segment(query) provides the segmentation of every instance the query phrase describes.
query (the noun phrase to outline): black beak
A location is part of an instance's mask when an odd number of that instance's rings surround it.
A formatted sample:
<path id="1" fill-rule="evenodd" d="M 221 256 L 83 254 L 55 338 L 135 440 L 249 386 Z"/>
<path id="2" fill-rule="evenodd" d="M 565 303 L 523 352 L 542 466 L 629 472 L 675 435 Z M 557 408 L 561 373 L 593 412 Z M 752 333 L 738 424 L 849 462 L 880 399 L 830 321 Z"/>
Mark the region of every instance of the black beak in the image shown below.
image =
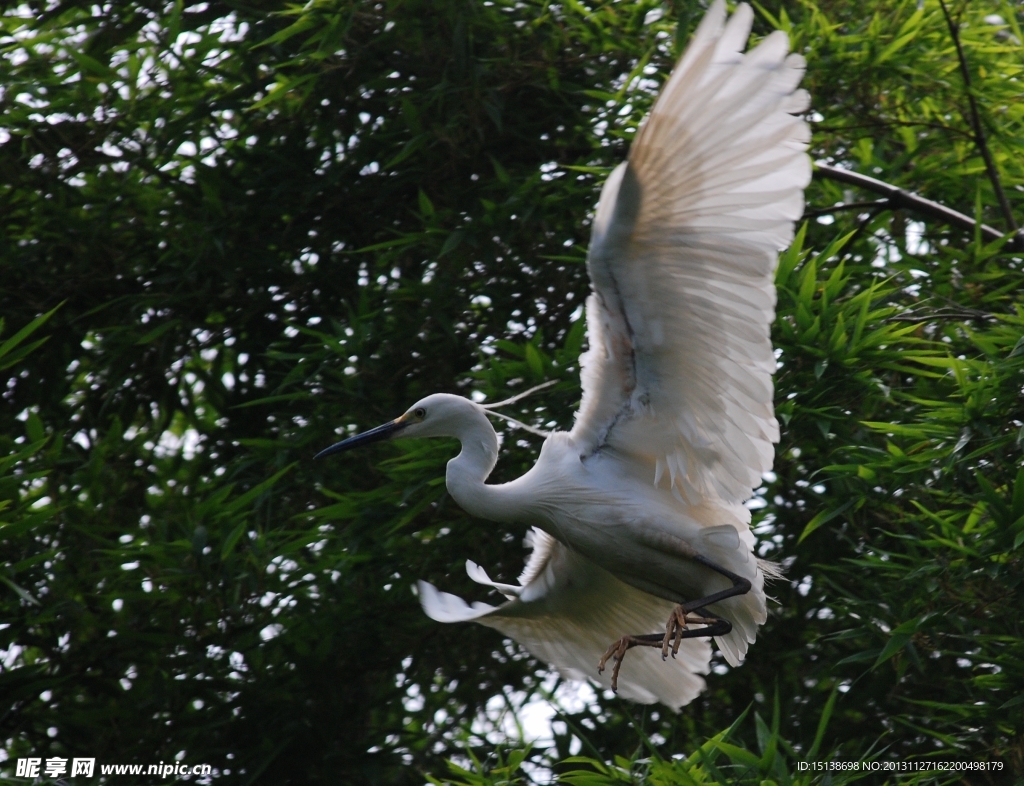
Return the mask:
<path id="1" fill-rule="evenodd" d="M 320 459 L 337 453 L 392 437 L 411 423 L 397 419 L 372 429 L 354 436 L 330 446 L 317 454 L 313 459 Z"/>

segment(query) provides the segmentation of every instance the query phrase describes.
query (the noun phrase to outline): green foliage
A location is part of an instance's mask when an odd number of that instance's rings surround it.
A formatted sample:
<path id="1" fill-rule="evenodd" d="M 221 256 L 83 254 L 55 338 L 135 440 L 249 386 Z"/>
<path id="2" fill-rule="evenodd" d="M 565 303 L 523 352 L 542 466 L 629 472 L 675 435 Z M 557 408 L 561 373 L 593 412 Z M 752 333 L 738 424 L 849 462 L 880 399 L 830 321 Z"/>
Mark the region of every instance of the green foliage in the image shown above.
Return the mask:
<path id="1" fill-rule="evenodd" d="M 716 658 L 708 691 L 677 717 L 605 696 L 555 717 L 552 748 L 521 746 L 489 709 L 553 689 L 542 665 L 482 626 L 441 626 L 423 617 L 411 589 L 419 577 L 480 598 L 461 567 L 468 556 L 507 580 L 521 569 L 520 536 L 468 518 L 446 495 L 442 477 L 452 443 L 393 443 L 321 465 L 310 457 L 339 436 L 389 419 L 421 395 L 440 390 L 502 398 L 549 379 L 558 384 L 516 405 L 516 417 L 538 426 L 568 428 L 578 397 L 588 218 L 603 176 L 617 163 L 703 9 L 699 3 L 387 2 L 318 1 L 311 3 L 25 3 L 1 18 L 0 355 L 4 405 L 0 410 L 0 737 L 8 756 L 95 756 L 102 762 L 210 762 L 223 783 L 516 783 L 556 773 L 568 783 L 847 783 L 865 773 L 803 769 L 818 761 L 994 762 L 1003 770 L 971 773 L 972 784 L 1024 775 L 1024 652 L 1019 617 L 1024 536 L 1024 322 L 1021 255 L 909 213 L 832 206 L 874 199 L 822 180 L 809 189 L 810 219 L 779 263 L 777 411 L 784 430 L 775 470 L 752 504 L 760 555 L 786 565 L 771 618 L 741 669 Z M 1006 228 L 972 128 L 958 58 L 938 3 L 825 1 L 759 5 L 758 36 L 781 26 L 808 59 L 814 158 L 853 168 Z M 988 146 L 1018 217 L 1024 189 L 1019 8 L 994 2 L 954 7 Z M 538 438 L 507 428 L 495 480 L 513 478 L 534 460 Z M 946 782 L 961 773 L 880 771 L 870 781 Z"/>

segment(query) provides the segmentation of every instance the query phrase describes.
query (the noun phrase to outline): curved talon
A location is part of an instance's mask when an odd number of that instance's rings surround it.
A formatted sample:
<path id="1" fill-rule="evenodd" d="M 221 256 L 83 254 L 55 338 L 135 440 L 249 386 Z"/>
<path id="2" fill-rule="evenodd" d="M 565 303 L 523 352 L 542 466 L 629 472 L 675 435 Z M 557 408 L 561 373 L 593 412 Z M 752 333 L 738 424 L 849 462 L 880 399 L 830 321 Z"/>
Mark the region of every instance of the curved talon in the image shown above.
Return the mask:
<path id="1" fill-rule="evenodd" d="M 649 635 L 624 636 L 613 642 L 600 660 L 598 666 L 598 674 L 602 674 L 609 658 L 614 658 L 614 663 L 611 681 L 611 689 L 617 693 L 617 681 L 622 662 L 627 651 L 636 646 L 660 646 L 663 638 L 661 634 L 647 634 Z"/>
<path id="2" fill-rule="evenodd" d="M 687 617 L 681 606 L 676 606 L 673 610 L 668 619 L 662 645 L 662 660 L 664 661 L 669 653 L 669 646 L 672 642 L 671 654 L 674 659 L 677 655 L 682 637 L 681 632 L 686 629 Z"/>
<path id="3" fill-rule="evenodd" d="M 614 654 L 617 660 L 621 658 L 625 651 L 625 643 L 629 637 L 625 635 L 612 643 L 600 660 L 598 666 L 598 674 L 603 673 L 608 659 Z M 621 648 L 623 652 L 617 652 Z"/>
<path id="4" fill-rule="evenodd" d="M 614 657 L 614 664 L 612 673 L 611 686 L 612 690 L 617 693 L 617 680 L 622 660 L 629 647 L 629 636 L 624 636 L 612 643 L 600 660 L 598 666 L 598 674 L 603 673 L 609 657 Z"/>
<path id="5" fill-rule="evenodd" d="M 681 644 L 683 631 L 686 629 L 686 624 L 688 615 L 681 613 L 681 610 L 677 608 L 676 612 L 677 624 L 675 632 L 675 636 L 671 653 L 674 660 L 675 659 L 679 650 Z"/>

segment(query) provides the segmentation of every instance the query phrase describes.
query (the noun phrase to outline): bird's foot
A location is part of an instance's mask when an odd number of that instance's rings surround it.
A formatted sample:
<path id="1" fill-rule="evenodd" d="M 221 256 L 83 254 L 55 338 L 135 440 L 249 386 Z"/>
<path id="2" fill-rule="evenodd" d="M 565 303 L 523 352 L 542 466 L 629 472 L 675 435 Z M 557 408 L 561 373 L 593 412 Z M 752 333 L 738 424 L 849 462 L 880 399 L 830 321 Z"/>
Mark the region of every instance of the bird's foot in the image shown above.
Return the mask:
<path id="1" fill-rule="evenodd" d="M 687 630 L 687 624 L 712 625 L 719 621 L 686 611 L 683 605 L 677 605 L 673 610 L 667 622 L 665 633 L 661 640 L 662 652 L 662 660 L 666 659 L 670 651 L 673 658 L 677 655 L 683 638 L 691 638 L 695 635 Z"/>
<path id="2" fill-rule="evenodd" d="M 666 658 L 671 646 L 671 654 L 675 657 L 684 638 L 692 638 L 728 635 L 732 627 L 731 623 L 702 608 L 695 613 L 687 610 L 683 604 L 674 609 L 668 621 L 664 634 L 625 635 L 613 642 L 600 660 L 598 666 L 598 673 L 602 674 L 610 658 L 614 661 L 611 683 L 611 689 L 617 693 L 617 682 L 622 662 L 627 651 L 637 646 L 658 647 L 662 649 L 662 658 Z M 688 624 L 703 626 L 696 629 L 688 628 Z"/>
<path id="3" fill-rule="evenodd" d="M 626 635 L 613 642 L 598 663 L 598 673 L 602 674 L 610 657 L 614 659 L 611 682 L 612 691 L 617 693 L 617 682 L 622 662 L 626 652 L 630 649 L 637 646 L 660 646 L 663 638 L 661 634 L 651 635 Z"/>

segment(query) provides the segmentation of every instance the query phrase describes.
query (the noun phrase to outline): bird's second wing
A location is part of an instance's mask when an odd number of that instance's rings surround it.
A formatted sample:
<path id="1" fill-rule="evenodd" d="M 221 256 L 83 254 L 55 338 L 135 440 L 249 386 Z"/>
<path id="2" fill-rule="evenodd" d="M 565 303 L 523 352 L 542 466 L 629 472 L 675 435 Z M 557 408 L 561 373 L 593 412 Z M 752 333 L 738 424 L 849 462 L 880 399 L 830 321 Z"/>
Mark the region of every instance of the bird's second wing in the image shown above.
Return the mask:
<path id="1" fill-rule="evenodd" d="M 803 189 L 810 180 L 807 125 L 791 113 L 806 109 L 806 93 L 796 89 L 805 67 L 801 56 L 787 53 L 787 38 L 781 31 L 771 34 L 749 53 L 743 54 L 753 13 L 743 4 L 726 24 L 723 2 L 714 3 L 633 144 L 628 161 L 615 170 L 602 190 L 588 258 L 593 290 L 587 304 L 590 348 L 582 360 L 583 401 L 571 436 L 585 456 L 607 445 L 649 465 L 656 484 L 665 483 L 691 503 L 710 498 L 735 503 L 747 499 L 771 464 L 779 430 L 772 408 L 774 359 L 769 337 L 775 304 L 773 276 L 778 250 L 788 245 L 803 208 Z"/>
<path id="2" fill-rule="evenodd" d="M 611 643 L 626 633 L 652 633 L 663 629 L 674 604 L 630 587 L 544 533 L 534 528 L 529 535 L 534 550 L 517 587 L 491 582 L 484 571 L 473 563 L 466 565 L 471 578 L 516 598 L 498 607 L 476 602 L 472 607 L 456 596 L 441 592 L 425 581 L 419 584 L 420 600 L 427 615 L 440 622 L 475 621 L 498 630 L 523 645 L 534 656 L 556 667 L 563 676 L 576 680 L 592 679 L 608 689 L 611 667 L 599 676 L 596 665 Z M 618 681 L 619 695 L 644 704 L 659 701 L 676 710 L 696 697 L 706 686 L 701 674 L 708 674 L 711 648 L 707 639 L 685 639 L 675 660 L 662 661 L 659 649 L 643 647 L 632 649 L 623 662 Z"/>

